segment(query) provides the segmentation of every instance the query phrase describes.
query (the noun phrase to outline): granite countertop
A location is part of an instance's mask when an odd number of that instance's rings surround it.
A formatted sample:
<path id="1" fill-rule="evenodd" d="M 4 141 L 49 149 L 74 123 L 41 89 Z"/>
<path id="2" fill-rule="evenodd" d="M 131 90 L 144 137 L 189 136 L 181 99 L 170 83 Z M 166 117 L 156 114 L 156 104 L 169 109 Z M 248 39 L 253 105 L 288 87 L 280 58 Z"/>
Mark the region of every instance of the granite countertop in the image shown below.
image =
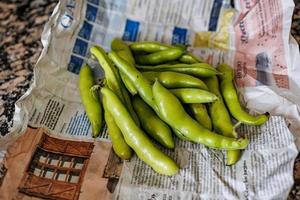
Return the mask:
<path id="1" fill-rule="evenodd" d="M 25 92 L 31 84 L 33 76 L 33 68 L 42 50 L 42 46 L 40 39 L 43 28 L 58 1 L 56 0 L 1 0 L 0 5 L 0 81 L 0 137 L 6 134 L 11 126 L 14 112 L 14 104 Z M 295 162 L 294 171 L 295 185 L 289 196 L 289 199 L 300 199 L 300 157 L 299 154 Z M 299 0 L 295 0 L 296 8 L 294 12 L 291 33 L 300 44 L 300 4 Z"/>

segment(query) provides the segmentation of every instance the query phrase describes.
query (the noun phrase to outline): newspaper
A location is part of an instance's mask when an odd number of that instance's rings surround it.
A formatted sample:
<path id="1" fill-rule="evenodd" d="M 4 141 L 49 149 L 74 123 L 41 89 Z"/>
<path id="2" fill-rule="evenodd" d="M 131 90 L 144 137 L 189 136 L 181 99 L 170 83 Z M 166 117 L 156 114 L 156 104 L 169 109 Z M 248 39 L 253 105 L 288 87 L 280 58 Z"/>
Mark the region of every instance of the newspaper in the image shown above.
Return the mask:
<path id="1" fill-rule="evenodd" d="M 237 164 L 231 167 L 224 164 L 224 152 L 206 148 L 202 145 L 176 140 L 176 147 L 174 151 L 163 150 L 180 164 L 181 169 L 178 175 L 171 177 L 160 176 L 135 157 L 124 163 L 117 187 L 111 198 L 121 199 L 285 199 L 293 184 L 293 162 L 298 153 L 300 130 L 300 87 L 300 57 L 297 43 L 289 34 L 292 12 L 294 5 L 292 0 L 269 1 L 235 0 L 233 5 L 227 0 L 91 0 L 85 1 L 65 0 L 58 3 L 42 34 L 42 41 L 44 48 L 34 70 L 34 81 L 30 88 L 17 102 L 13 127 L 8 135 L 0 139 L 0 161 L 10 157 L 10 151 L 5 151 L 30 127 L 42 127 L 52 134 L 69 140 L 82 141 L 102 141 L 106 144 L 109 140 L 106 130 L 96 139 L 91 139 L 91 127 L 80 100 L 78 88 L 78 74 L 82 63 L 89 62 L 98 77 L 102 77 L 103 73 L 97 62 L 90 58 L 89 48 L 93 45 L 100 45 L 109 51 L 112 39 L 119 37 L 126 41 L 152 40 L 173 44 L 190 44 L 189 49 L 214 66 L 221 61 L 234 66 L 236 76 L 236 84 L 242 101 L 251 113 L 260 113 L 269 112 L 272 116 L 266 124 L 260 127 L 242 126 L 239 131 L 250 139 L 250 144 Z M 84 177 L 85 182 L 90 177 Z"/>
<path id="2" fill-rule="evenodd" d="M 181 140 L 176 140 L 175 150 L 166 152 L 174 158 L 177 162 L 181 164 L 182 170 L 175 176 L 171 177 L 167 177 L 155 174 L 151 169 L 135 157 L 133 161 L 125 163 L 118 187 L 114 197 L 117 199 L 153 199 L 159 200 L 168 199 L 253 199 L 285 199 L 293 182 L 292 172 L 293 162 L 297 151 L 294 142 L 294 138 L 286 126 L 282 117 L 272 117 L 265 125 L 259 128 L 258 127 L 244 126 L 240 127 L 239 132 L 244 133 L 247 137 L 252 138 L 250 144 L 237 164 L 230 166 L 226 166 L 223 154 L 219 151 L 213 150 L 200 145 L 188 143 Z M 188 160 L 181 160 L 184 158 Z"/>

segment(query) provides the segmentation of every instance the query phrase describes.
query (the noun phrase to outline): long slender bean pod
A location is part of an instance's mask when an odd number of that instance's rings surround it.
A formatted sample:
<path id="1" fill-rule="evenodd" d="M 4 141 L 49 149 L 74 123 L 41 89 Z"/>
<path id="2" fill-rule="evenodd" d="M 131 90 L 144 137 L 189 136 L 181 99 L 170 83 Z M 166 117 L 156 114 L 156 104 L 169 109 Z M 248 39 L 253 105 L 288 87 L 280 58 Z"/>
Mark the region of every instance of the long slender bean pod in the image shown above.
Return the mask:
<path id="1" fill-rule="evenodd" d="M 181 88 L 177 89 L 170 89 L 170 90 L 178 99 L 184 103 L 190 103 L 188 104 L 195 103 L 209 103 L 214 101 L 217 100 L 218 97 L 214 94 L 208 91 L 200 89 L 190 88 Z"/>
<path id="2" fill-rule="evenodd" d="M 136 96 L 135 96 L 133 100 L 133 105 L 136 112 L 140 120 L 142 126 L 146 132 L 161 144 L 166 147 L 169 148 L 174 148 L 174 143 L 171 130 L 170 129 L 155 113 L 140 97 Z"/>
<path id="3" fill-rule="evenodd" d="M 208 64 L 206 63 L 197 63 L 193 64 L 175 64 L 173 65 L 167 64 L 152 66 L 137 66 L 140 70 L 147 71 L 155 71 L 159 72 L 166 71 L 171 71 L 176 72 L 183 73 L 199 77 L 208 77 L 220 74 L 217 70 Z"/>
<path id="4" fill-rule="evenodd" d="M 169 124 L 176 134 L 179 134 L 191 141 L 204 144 L 208 146 L 212 146 L 216 148 L 233 149 L 242 149 L 246 147 L 248 143 L 248 139 L 241 139 L 237 140 L 218 135 L 205 129 L 189 116 L 184 110 L 181 104 L 177 98 L 173 94 L 167 90 L 167 94 L 164 98 L 155 98 L 153 95 L 152 88 L 150 82 L 136 69 L 128 63 L 122 59 L 115 53 L 111 52 L 109 56 L 120 70 L 124 72 L 129 78 L 135 84 L 140 95 L 147 104 L 152 107 L 158 116 L 168 124 Z M 159 104 L 160 99 L 165 103 L 167 99 L 171 99 L 169 104 L 167 104 L 166 110 L 162 110 L 164 107 L 164 105 Z M 180 123 L 177 126 L 178 118 L 180 122 L 184 122 L 184 126 Z M 172 119 L 175 118 L 171 116 L 175 116 L 176 122 L 172 123 Z M 212 134 L 212 137 L 205 137 L 211 134 Z M 172 108 L 174 105 L 174 109 Z"/>
<path id="5" fill-rule="evenodd" d="M 121 71 L 125 74 L 136 87 L 140 97 L 150 106 L 161 119 L 160 114 L 154 100 L 152 92 L 152 86 L 149 80 L 143 76 L 141 72 L 140 72 L 132 65 L 121 58 L 113 51 L 108 54 L 111 59 L 119 69 Z M 177 131 L 172 128 L 175 134 L 179 134 L 178 131 Z"/>
<path id="6" fill-rule="evenodd" d="M 204 61 L 193 54 L 189 52 L 187 53 L 186 53 L 179 58 L 179 60 L 180 62 L 188 64 L 201 63 Z"/>
<path id="7" fill-rule="evenodd" d="M 121 100 L 126 106 L 129 111 L 137 124 L 139 127 L 139 121 L 137 116 L 135 112 L 134 111 L 129 95 L 122 82 L 118 72 L 117 68 L 115 68 L 112 62 L 107 55 L 105 51 L 101 47 L 97 46 L 93 46 L 90 50 L 92 54 L 96 57 L 99 63 L 103 69 L 105 73 L 106 83 L 108 87 L 114 91 Z"/>
<path id="8" fill-rule="evenodd" d="M 214 101 L 213 103 L 209 104 L 208 110 L 212 120 L 213 126 L 215 131 L 228 137 L 230 137 L 237 138 L 238 136 L 232 124 L 230 116 L 224 103 L 223 100 L 221 93 L 219 89 L 219 85 L 218 78 L 215 76 L 208 78 L 204 79 L 204 80 L 208 87 L 211 92 L 218 96 L 218 100 Z M 226 152 L 227 156 L 226 160 L 226 164 L 229 165 L 235 164 L 238 160 L 240 156 L 241 152 L 239 150 L 236 150 L 232 151 L 228 151 Z"/>
<path id="9" fill-rule="evenodd" d="M 140 72 L 132 65 L 121 58 L 113 51 L 108 54 L 108 55 L 113 62 L 115 63 L 116 67 L 126 75 L 135 86 L 140 96 L 148 105 L 152 107 L 152 109 L 157 110 L 157 107 L 154 101 L 152 91 L 152 86 L 149 80 L 143 76 L 141 72 Z"/>
<path id="10" fill-rule="evenodd" d="M 152 41 L 154 42 L 145 41 L 147 42 L 135 42 L 131 44 L 129 46 L 132 51 L 144 51 L 142 52 L 152 53 L 160 51 L 169 49 L 170 48 L 174 48 L 173 46 L 165 44 L 161 44 L 163 43 Z"/>
<path id="11" fill-rule="evenodd" d="M 189 104 L 189 107 L 194 117 L 201 125 L 209 130 L 212 130 L 212 123 L 210 118 L 208 114 L 206 106 L 203 104 L 197 103 L 193 103 L 195 104 Z"/>
<path id="12" fill-rule="evenodd" d="M 120 57 L 133 65 L 135 65 L 135 61 L 131 52 L 129 48 L 125 42 L 118 38 L 116 38 L 112 41 L 111 45 L 111 49 L 115 51 Z M 120 75 L 123 82 L 126 87 L 131 94 L 134 95 L 138 92 L 137 91 L 133 83 L 131 83 L 124 73 L 120 72 Z"/>
<path id="13" fill-rule="evenodd" d="M 132 148 L 140 159 L 152 167 L 152 169 L 161 174 L 170 176 L 174 175 L 178 173 L 179 169 L 176 163 L 172 159 L 162 152 L 155 146 L 141 129 L 137 126 L 129 113 L 117 96 L 108 88 L 102 88 L 101 92 L 105 101 L 109 102 L 110 106 L 108 108 L 116 123 L 122 132 L 125 140 L 128 145 Z"/>
<path id="14" fill-rule="evenodd" d="M 183 53 L 183 50 L 179 48 L 171 48 L 169 49 L 168 49 L 160 51 L 146 55 L 137 56 L 136 58 L 136 62 L 139 64 L 146 65 L 155 65 L 171 61 L 178 59 Z"/>
<path id="15" fill-rule="evenodd" d="M 121 71 L 127 75 L 128 77 L 135 85 L 141 98 L 155 111 L 158 116 L 162 119 L 161 115 L 155 102 L 154 101 L 152 90 L 152 86 L 149 80 L 143 76 L 141 72 L 138 71 L 135 67 L 131 65 L 123 59 L 119 57 L 116 53 L 112 51 L 108 54 L 111 59 L 119 69 Z M 180 138 L 185 138 L 180 132 L 172 127 L 171 127 L 174 133 Z M 188 138 L 185 139 L 188 140 Z"/>
<path id="16" fill-rule="evenodd" d="M 222 95 L 228 108 L 231 115 L 237 120 L 246 124 L 253 125 L 259 125 L 263 124 L 268 120 L 268 116 L 264 114 L 259 115 L 257 116 L 253 116 L 246 112 L 242 107 L 239 101 L 238 97 L 237 92 L 233 83 L 234 73 L 231 67 L 225 64 L 219 64 L 217 68 L 219 71 L 223 73 L 220 77 L 219 75 L 220 80 L 220 84 Z"/>
<path id="17" fill-rule="evenodd" d="M 79 87 L 82 103 L 84 107 L 92 127 L 92 133 L 93 137 L 98 137 L 101 131 L 102 125 L 102 120 L 103 116 L 102 109 L 97 90 L 93 91 L 91 89 L 95 84 L 92 72 L 90 68 L 87 64 L 84 64 L 81 68 L 79 75 Z"/>
<path id="18" fill-rule="evenodd" d="M 147 79 L 151 81 L 151 83 L 154 83 L 157 78 L 165 87 L 166 87 L 170 89 L 179 88 L 197 88 L 201 89 L 208 90 L 207 87 L 203 81 L 193 76 L 181 73 L 173 72 L 156 72 L 150 71 L 148 72 L 144 72 L 142 73 Z"/>
<path id="19" fill-rule="evenodd" d="M 119 129 L 112 116 L 109 112 L 108 106 L 105 98 L 103 98 L 104 116 L 106 123 L 109 135 L 112 143 L 113 149 L 117 156 L 119 156 L 121 159 L 128 160 L 131 158 L 132 154 L 132 150 L 128 145 L 124 139 L 124 138 L 120 129 Z"/>
<path id="20" fill-rule="evenodd" d="M 202 126 L 187 114 L 184 109 L 179 100 L 169 91 L 165 88 L 157 81 L 153 84 L 153 94 L 155 102 L 157 105 L 160 113 L 163 118 L 163 120 L 173 128 L 179 131 L 185 137 L 196 143 L 200 143 L 213 148 L 219 148 L 228 150 L 243 149 L 248 145 L 249 141 L 246 139 L 235 139 L 223 136 L 210 131 Z"/>

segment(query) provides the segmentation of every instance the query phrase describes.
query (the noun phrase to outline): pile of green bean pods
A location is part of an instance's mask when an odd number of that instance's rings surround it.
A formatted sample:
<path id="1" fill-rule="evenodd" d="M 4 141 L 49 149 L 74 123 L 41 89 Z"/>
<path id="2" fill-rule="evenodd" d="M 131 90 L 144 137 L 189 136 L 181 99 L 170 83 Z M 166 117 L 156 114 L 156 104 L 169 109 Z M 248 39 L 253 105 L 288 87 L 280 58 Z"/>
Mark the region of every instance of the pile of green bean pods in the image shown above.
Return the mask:
<path id="1" fill-rule="evenodd" d="M 93 46 L 90 50 L 92 57 L 96 58 L 104 71 L 105 77 L 98 86 L 93 76 L 91 67 L 86 64 L 82 66 L 79 76 L 79 87 L 83 106 L 91 123 L 93 137 L 98 137 L 102 130 L 104 118 L 113 149 L 116 155 L 125 160 L 129 160 L 134 152 L 143 161 L 160 174 L 171 176 L 179 172 L 179 167 L 175 161 L 159 149 L 157 145 L 170 149 L 175 148 L 174 135 L 185 141 L 202 144 L 210 148 L 226 150 L 226 165 L 234 165 L 239 159 L 243 150 L 249 143 L 248 139 L 238 134 L 235 129 L 241 123 L 252 125 L 261 125 L 268 120 L 268 114 L 262 114 L 254 117 L 245 111 L 239 101 L 234 82 L 234 73 L 231 67 L 225 64 L 220 64 L 215 68 L 208 64 L 190 52 L 182 45 L 169 45 L 156 42 L 136 42 L 128 44 L 119 39 L 113 39 L 111 46 L 111 52 L 107 53 L 99 46 Z"/>

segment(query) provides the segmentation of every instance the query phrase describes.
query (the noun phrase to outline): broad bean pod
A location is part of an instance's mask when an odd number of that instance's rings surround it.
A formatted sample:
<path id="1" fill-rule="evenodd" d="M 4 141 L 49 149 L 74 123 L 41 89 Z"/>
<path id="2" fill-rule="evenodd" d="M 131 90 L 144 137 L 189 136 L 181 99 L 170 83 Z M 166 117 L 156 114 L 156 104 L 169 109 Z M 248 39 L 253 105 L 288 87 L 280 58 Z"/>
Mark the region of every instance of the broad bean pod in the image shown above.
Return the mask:
<path id="1" fill-rule="evenodd" d="M 249 142 L 247 139 L 235 139 L 223 136 L 210 131 L 202 126 L 196 121 L 187 114 L 184 109 L 180 102 L 170 91 L 165 88 L 157 81 L 153 84 L 153 95 L 155 102 L 158 107 L 160 113 L 163 120 L 174 129 L 178 130 L 183 136 L 187 138 L 191 141 L 196 143 L 200 143 L 213 148 L 229 150 L 243 149 L 246 148 Z"/>
<path id="2" fill-rule="evenodd" d="M 189 52 L 188 52 L 184 54 L 179 58 L 179 60 L 181 63 L 192 64 L 199 63 L 203 63 L 203 60 L 199 58 L 193 54 Z"/>
<path id="3" fill-rule="evenodd" d="M 132 154 L 132 150 L 125 141 L 121 131 L 115 122 L 112 116 L 109 112 L 108 106 L 105 98 L 103 98 L 104 116 L 110 138 L 112 143 L 113 149 L 117 156 L 124 160 L 128 160 L 131 158 Z"/>
<path id="4" fill-rule="evenodd" d="M 79 75 L 79 87 L 81 99 L 83 105 L 92 127 L 92 133 L 93 137 L 98 137 L 101 131 L 102 127 L 103 119 L 102 121 L 103 116 L 101 104 L 98 94 L 97 90 L 92 91 L 92 89 L 91 89 L 95 84 L 91 68 L 86 64 L 85 64 L 81 67 Z"/>
<path id="5" fill-rule="evenodd" d="M 206 63 L 197 63 L 193 64 L 175 64 L 173 65 L 165 64 L 153 66 L 138 66 L 136 67 L 144 71 L 155 71 L 159 72 L 166 71 L 170 71 L 182 73 L 191 75 L 199 77 L 208 77 L 220 74 L 217 70 L 208 64 Z"/>
<path id="6" fill-rule="evenodd" d="M 218 77 L 220 78 L 220 82 L 221 92 L 227 106 L 231 115 L 237 120 L 246 124 L 253 125 L 261 125 L 265 123 L 268 119 L 268 115 L 264 114 L 259 115 L 257 116 L 253 116 L 246 112 L 242 107 L 239 101 L 238 97 L 237 92 L 233 83 L 234 73 L 231 67 L 225 64 L 221 64 L 216 68 L 223 74 Z"/>
<path id="7" fill-rule="evenodd" d="M 133 100 L 133 105 L 136 112 L 140 120 L 141 124 L 145 131 L 157 141 L 161 144 L 167 148 L 174 148 L 174 143 L 171 130 L 170 129 L 155 113 L 140 97 L 136 96 L 135 96 Z"/>
<path id="8" fill-rule="evenodd" d="M 172 48 L 174 48 L 173 46 L 154 41 L 145 41 L 143 42 L 135 42 L 129 45 L 130 49 L 133 51 L 141 51 L 143 52 L 152 53 L 165 50 Z"/>
<path id="9" fill-rule="evenodd" d="M 137 70 L 134 66 L 131 65 L 123 59 L 119 57 L 116 53 L 112 51 L 108 54 L 111 59 L 119 69 L 121 71 L 125 73 L 128 77 L 135 85 L 141 98 L 152 108 L 159 117 L 161 119 L 163 119 L 154 100 L 152 90 L 152 86 L 149 80 L 143 76 L 141 72 Z M 181 138 L 185 138 L 181 133 L 172 127 L 171 127 L 174 132 L 177 136 Z M 188 140 L 188 138 L 185 139 Z"/>
<path id="10" fill-rule="evenodd" d="M 155 65 L 167 62 L 176 60 L 177 59 L 182 55 L 184 51 L 182 49 L 178 48 L 171 48 L 164 50 L 160 51 L 145 55 L 136 56 L 135 59 L 138 64 L 145 65 Z"/>
<path id="11" fill-rule="evenodd" d="M 137 124 L 139 127 L 139 121 L 137 116 L 133 108 L 130 97 L 119 75 L 117 68 L 115 68 L 112 62 L 107 55 L 104 49 L 103 49 L 99 46 L 92 46 L 90 50 L 93 56 L 95 56 L 103 69 L 105 73 L 106 83 L 109 88 L 114 91 L 121 100 L 126 106 L 129 111 Z"/>
<path id="12" fill-rule="evenodd" d="M 196 103 L 192 104 L 189 104 L 189 107 L 194 117 L 198 122 L 199 123 L 204 127 L 209 130 L 212 130 L 212 123 L 207 111 L 207 109 L 205 105 L 200 103 Z"/>
<path id="13" fill-rule="evenodd" d="M 211 92 L 218 96 L 218 100 L 217 100 L 212 103 L 208 105 L 210 117 L 211 117 L 214 129 L 216 132 L 224 135 L 228 137 L 230 137 L 237 138 L 238 136 L 233 125 L 231 121 L 230 115 L 228 112 L 223 100 L 221 93 L 219 89 L 219 85 L 218 78 L 214 76 L 204 79 L 204 80 L 207 85 L 207 86 Z M 241 154 L 239 150 L 235 150 L 233 151 L 228 151 L 226 152 L 227 156 L 226 160 L 226 164 L 229 165 L 235 164 L 238 160 Z"/>
<path id="14" fill-rule="evenodd" d="M 190 88 L 181 88 L 177 89 L 170 89 L 171 92 L 183 103 L 191 104 L 192 103 L 209 103 L 214 101 L 218 99 L 218 97 L 214 94 L 208 91 L 200 89 Z"/>
<path id="15" fill-rule="evenodd" d="M 150 140 L 146 135 L 135 123 L 131 116 L 118 97 L 114 93 L 113 91 L 108 88 L 102 88 L 101 93 L 106 102 L 109 102 L 110 106 L 108 108 L 110 113 L 123 134 L 124 138 L 126 142 L 135 152 L 140 159 L 152 167 L 152 169 L 161 174 L 170 176 L 174 175 L 178 173 L 179 169 L 178 165 L 169 157 L 158 149 Z"/>
<path id="16" fill-rule="evenodd" d="M 165 87 L 166 87 L 170 89 L 179 88 L 197 88 L 201 89 L 208 90 L 208 89 L 204 82 L 201 80 L 197 78 L 190 75 L 181 73 L 173 72 L 156 72 L 150 71 L 148 72 L 144 72 L 142 73 L 147 79 L 151 81 L 151 83 L 154 83 L 157 78 Z"/>
<path id="17" fill-rule="evenodd" d="M 135 61 L 131 52 L 129 48 L 125 42 L 118 38 L 116 38 L 112 41 L 111 45 L 111 49 L 115 51 L 120 57 L 133 65 L 135 65 Z M 138 92 L 137 91 L 133 83 L 131 83 L 124 73 L 120 72 L 120 75 L 123 82 L 126 87 L 131 94 L 134 95 Z"/>
<path id="18" fill-rule="evenodd" d="M 111 60 L 113 61 L 117 68 L 125 74 L 127 75 L 127 76 L 130 80 L 135 86 L 140 96 L 148 105 L 152 107 L 152 109 L 157 110 L 157 108 L 153 98 L 152 89 L 152 87 L 150 81 L 142 75 L 143 74 L 134 67 L 134 66 L 127 62 L 116 54 L 116 52 L 112 51 L 108 54 L 108 55 Z"/>

